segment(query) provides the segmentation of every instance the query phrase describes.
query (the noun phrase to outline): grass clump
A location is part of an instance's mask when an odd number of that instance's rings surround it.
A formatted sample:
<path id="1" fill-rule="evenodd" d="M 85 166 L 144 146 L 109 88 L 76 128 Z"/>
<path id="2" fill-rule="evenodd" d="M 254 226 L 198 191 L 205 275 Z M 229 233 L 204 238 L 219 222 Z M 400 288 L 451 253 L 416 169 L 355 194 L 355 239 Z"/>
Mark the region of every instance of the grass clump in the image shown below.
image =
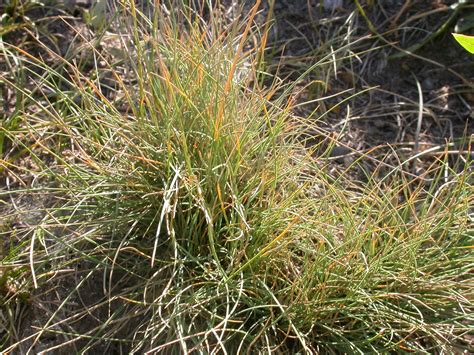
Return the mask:
<path id="1" fill-rule="evenodd" d="M 435 177 L 428 188 L 422 178 L 409 180 L 401 169 L 395 169 L 383 182 L 371 177 L 365 186 L 348 189 L 349 181 L 331 179 L 322 165 L 299 143 L 298 136 L 314 123 L 291 115 L 291 98 L 274 94 L 285 90 L 276 84 L 264 90 L 255 79 L 261 49 L 248 41 L 255 8 L 246 22 L 225 25 L 210 14 L 207 22 L 186 7 L 176 16 L 155 9 L 149 17 L 131 3 L 117 12 L 121 57 L 109 59 L 97 48 L 90 48 L 95 63 L 104 62 L 113 79 L 113 86 L 102 83 L 99 64 L 88 78 L 71 63 L 52 67 L 14 46 L 2 53 L 23 63 L 20 70 L 46 87 L 56 88 L 56 98 L 10 83 L 26 97 L 17 128 L 3 131 L 13 145 L 1 162 L 6 175 L 17 177 L 0 195 L 15 202 L 2 213 L 13 221 L 23 219 L 24 225 L 3 229 L 0 233 L 11 240 L 13 251 L 1 261 L 21 283 L 21 290 L 5 290 L 3 310 L 11 317 L 5 324 L 2 348 L 97 350 L 135 352 L 179 351 L 184 352 L 341 352 L 450 350 L 466 347 L 465 336 L 472 326 L 472 214 L 472 174 L 468 160 L 460 171 L 451 170 L 448 159 L 440 159 L 429 171 Z M 14 327 L 22 317 L 12 310 L 40 306 L 42 310 L 27 331 Z M 57 83 L 78 89 L 75 93 L 60 89 Z M 31 173 L 36 177 L 32 183 L 23 178 Z"/>

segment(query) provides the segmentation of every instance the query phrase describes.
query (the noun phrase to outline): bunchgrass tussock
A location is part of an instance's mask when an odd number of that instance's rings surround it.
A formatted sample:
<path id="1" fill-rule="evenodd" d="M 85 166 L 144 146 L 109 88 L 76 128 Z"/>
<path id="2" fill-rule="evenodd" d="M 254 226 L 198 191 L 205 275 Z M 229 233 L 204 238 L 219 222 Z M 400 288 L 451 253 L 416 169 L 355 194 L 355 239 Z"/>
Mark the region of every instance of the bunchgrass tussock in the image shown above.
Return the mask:
<path id="1" fill-rule="evenodd" d="M 405 173 L 402 164 L 383 179 L 369 175 L 366 183 L 357 185 L 345 178 L 333 179 L 321 161 L 298 138 L 317 122 L 292 115 L 292 99 L 278 79 L 269 88 L 260 85 L 263 46 L 259 45 L 254 20 L 259 1 L 246 18 L 228 22 L 212 12 L 204 14 L 182 4 L 171 14 L 164 7 L 138 8 L 131 1 L 116 9 L 116 24 L 102 33 L 104 41 L 114 38 L 114 56 L 79 32 L 77 37 L 94 63 L 87 76 L 73 62 L 49 52 L 61 64 L 52 66 L 16 46 L 6 44 L 1 54 L 36 85 L 23 87 L 14 77 L 3 79 L 22 96 L 14 126 L 2 127 L 2 136 L 11 143 L 4 152 L 0 166 L 8 184 L 0 193 L 4 206 L 1 213 L 7 218 L 0 234 L 8 243 L 1 256 L 2 348 L 8 350 L 122 351 L 127 353 L 190 352 L 214 353 L 303 352 L 310 353 L 425 352 L 467 349 L 466 336 L 472 329 L 473 207 L 471 153 L 465 154 L 455 170 L 447 153 L 435 161 L 424 178 Z M 42 313 L 20 330 L 23 309 L 40 309 Z"/>

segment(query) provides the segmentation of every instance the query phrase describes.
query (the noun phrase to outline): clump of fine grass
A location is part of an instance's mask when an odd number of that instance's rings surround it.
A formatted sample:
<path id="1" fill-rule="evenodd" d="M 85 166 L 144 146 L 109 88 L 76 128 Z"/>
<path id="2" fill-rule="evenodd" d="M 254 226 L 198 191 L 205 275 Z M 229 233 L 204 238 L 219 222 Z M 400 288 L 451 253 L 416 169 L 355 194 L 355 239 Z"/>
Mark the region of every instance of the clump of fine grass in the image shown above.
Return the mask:
<path id="1" fill-rule="evenodd" d="M 297 138 L 312 122 L 292 117 L 285 97 L 273 98 L 279 87 L 260 88 L 255 80 L 258 54 L 247 48 L 254 11 L 246 22 L 225 26 L 211 15 L 206 24 L 188 8 L 174 18 L 156 9 L 153 16 L 146 16 L 131 4 L 120 10 L 122 57 L 118 62 L 107 61 L 97 49 L 92 52 L 112 71 L 118 90 L 113 98 L 104 95 L 100 81 L 85 77 L 67 63 L 69 78 L 22 51 L 15 54 L 31 77 L 46 72 L 41 81 L 53 88 L 58 80 L 74 84 L 79 92 L 73 97 L 59 90 L 57 102 L 41 97 L 31 98 L 35 109 L 24 108 L 18 128 L 4 132 L 17 148 L 27 151 L 35 165 L 26 167 L 15 161 L 2 161 L 3 170 L 20 178 L 26 172 L 36 173 L 35 182 L 1 193 L 14 199 L 24 195 L 44 197 L 42 203 L 18 204 L 11 218 L 29 217 L 27 225 L 15 231 L 5 230 L 2 235 L 16 241 L 17 249 L 1 262 L 20 271 L 14 274 L 29 295 L 25 302 L 36 308 L 41 301 L 44 314 L 28 332 L 17 328 L 18 335 L 4 338 L 3 348 L 66 348 L 84 351 L 101 349 L 131 352 L 190 351 L 212 352 L 304 351 L 308 352 L 431 351 L 466 347 L 464 337 L 472 328 L 472 231 L 472 192 L 468 160 L 462 172 L 450 170 L 447 158 L 431 168 L 435 179 L 428 188 L 418 180 L 409 180 L 399 168 L 383 181 L 370 180 L 365 186 L 348 190 L 343 183 L 333 181 L 299 144 Z M 21 302 L 11 291 L 3 306 L 10 312 Z"/>

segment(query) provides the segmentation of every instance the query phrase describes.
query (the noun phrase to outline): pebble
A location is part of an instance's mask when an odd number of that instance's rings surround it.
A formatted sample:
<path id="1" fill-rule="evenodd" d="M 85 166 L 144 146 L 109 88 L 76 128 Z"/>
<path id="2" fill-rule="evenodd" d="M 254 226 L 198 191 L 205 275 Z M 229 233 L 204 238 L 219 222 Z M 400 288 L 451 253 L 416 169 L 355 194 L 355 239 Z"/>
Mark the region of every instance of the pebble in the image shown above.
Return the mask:
<path id="1" fill-rule="evenodd" d="M 422 81 L 422 89 L 427 90 L 425 91 L 430 91 L 434 89 L 434 83 L 433 81 L 429 76 Z"/>
<path id="2" fill-rule="evenodd" d="M 327 10 L 333 10 L 337 8 L 342 8 L 343 6 L 343 0 L 324 0 L 323 3 L 323 7 Z"/>
<path id="3" fill-rule="evenodd" d="M 335 161 L 338 163 L 344 163 L 345 157 L 352 152 L 352 150 L 345 146 L 337 145 L 335 146 L 334 146 L 330 154 L 331 159 L 332 158 L 335 158 Z"/>

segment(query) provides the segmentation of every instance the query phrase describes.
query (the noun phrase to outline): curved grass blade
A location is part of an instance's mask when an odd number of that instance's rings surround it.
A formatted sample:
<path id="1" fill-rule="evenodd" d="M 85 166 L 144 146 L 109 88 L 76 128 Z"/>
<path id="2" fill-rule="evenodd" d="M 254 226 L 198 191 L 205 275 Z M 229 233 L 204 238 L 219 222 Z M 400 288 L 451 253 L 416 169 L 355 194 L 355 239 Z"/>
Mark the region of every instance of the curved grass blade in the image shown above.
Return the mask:
<path id="1" fill-rule="evenodd" d="M 457 42 L 464 48 L 469 52 L 472 54 L 474 54 L 474 36 L 470 36 L 466 35 L 452 33 Z"/>

